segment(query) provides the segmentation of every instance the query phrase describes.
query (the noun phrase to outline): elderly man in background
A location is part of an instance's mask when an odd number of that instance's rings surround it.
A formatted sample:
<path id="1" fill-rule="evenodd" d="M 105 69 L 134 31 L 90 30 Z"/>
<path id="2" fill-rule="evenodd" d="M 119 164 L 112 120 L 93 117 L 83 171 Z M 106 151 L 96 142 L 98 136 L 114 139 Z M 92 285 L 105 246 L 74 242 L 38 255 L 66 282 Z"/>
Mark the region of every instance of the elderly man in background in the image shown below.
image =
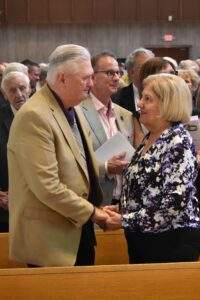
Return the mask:
<path id="1" fill-rule="evenodd" d="M 138 108 L 139 94 L 138 87 L 139 89 L 140 80 L 139 76 L 141 67 L 146 61 L 154 56 L 153 52 L 147 49 L 143 48 L 139 48 L 129 54 L 127 58 L 125 63 L 130 83 L 129 85 L 121 89 L 115 94 L 112 97 L 113 101 L 126 109 L 130 111 L 137 117 L 138 117 Z"/>
<path id="2" fill-rule="evenodd" d="M 9 134 L 11 124 L 16 113 L 26 101 L 28 99 L 30 91 L 29 78 L 24 73 L 15 71 L 15 72 L 4 73 L 2 81 L 1 87 L 8 101 L 6 106 L 0 108 L 0 232 L 8 232 L 8 176 L 7 153 L 7 145 Z"/>
<path id="3" fill-rule="evenodd" d="M 112 217 L 98 207 L 102 200 L 102 194 L 98 180 L 99 168 L 96 164 L 90 139 L 91 134 L 80 108 L 76 107 L 82 100 L 86 98 L 92 85 L 92 78 L 93 71 L 88 50 L 81 46 L 68 44 L 57 47 L 50 56 L 47 78 L 47 84 L 34 94 L 17 115 L 11 129 L 8 145 L 9 176 L 10 182 L 10 258 L 36 266 L 94 265 L 95 253 L 94 249 L 95 243 L 94 222 L 102 226 L 106 223 L 112 223 Z"/>
<path id="4" fill-rule="evenodd" d="M 130 112 L 114 103 L 111 100 L 111 95 L 117 91 L 119 84 L 120 73 L 118 63 L 114 55 L 109 52 L 103 52 L 92 58 L 92 65 L 94 70 L 93 81 L 93 87 L 91 88 L 91 92 L 87 99 L 81 103 L 82 110 L 91 129 L 93 142 L 93 147 L 95 151 L 118 132 L 121 132 L 130 142 L 133 146 L 137 146 L 140 142 L 143 136 L 140 126 L 136 118 L 134 118 Z M 118 176 L 111 177 L 105 173 L 103 177 L 102 175 L 100 181 L 104 196 L 103 204 L 117 203 L 121 192 L 121 176 L 117 175 Z M 127 162 L 122 159 L 124 158 L 119 155 L 110 160 L 107 165 L 109 172 L 109 164 L 116 163 L 116 158 L 120 164 L 121 159 L 121 173 Z"/>

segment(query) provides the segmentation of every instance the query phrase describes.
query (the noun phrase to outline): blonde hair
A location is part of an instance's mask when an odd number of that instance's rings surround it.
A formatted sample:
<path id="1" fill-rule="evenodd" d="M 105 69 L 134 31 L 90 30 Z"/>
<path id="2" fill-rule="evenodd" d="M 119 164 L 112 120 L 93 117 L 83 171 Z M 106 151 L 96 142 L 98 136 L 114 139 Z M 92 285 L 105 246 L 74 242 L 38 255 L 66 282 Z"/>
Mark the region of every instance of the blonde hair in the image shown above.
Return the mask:
<path id="1" fill-rule="evenodd" d="M 199 77 L 196 72 L 192 69 L 182 69 L 178 70 L 178 76 L 179 76 L 185 80 L 191 80 L 193 90 L 196 90 L 198 86 L 200 79 L 199 81 Z"/>
<path id="2" fill-rule="evenodd" d="M 191 115 L 192 109 L 192 98 L 191 93 L 185 81 L 181 78 L 175 75 L 168 74 L 164 74 L 160 73 L 162 74 L 151 75 L 146 78 L 143 83 L 144 87 L 148 85 L 156 95 L 160 102 L 160 112 L 162 116 L 166 121 L 171 122 L 178 122 L 185 123 L 189 121 Z"/>

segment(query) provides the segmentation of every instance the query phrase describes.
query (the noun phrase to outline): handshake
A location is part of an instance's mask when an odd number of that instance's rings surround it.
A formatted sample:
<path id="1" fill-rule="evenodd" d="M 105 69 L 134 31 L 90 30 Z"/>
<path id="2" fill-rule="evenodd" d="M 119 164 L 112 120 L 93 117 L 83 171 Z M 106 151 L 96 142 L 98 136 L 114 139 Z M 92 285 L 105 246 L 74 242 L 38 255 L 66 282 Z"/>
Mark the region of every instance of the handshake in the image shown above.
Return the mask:
<path id="1" fill-rule="evenodd" d="M 102 208 L 99 208 L 95 207 L 94 212 L 91 218 L 92 221 L 98 225 L 105 231 L 110 231 L 119 229 L 122 227 L 121 220 L 121 215 L 118 211 L 118 205 L 110 205 Z"/>

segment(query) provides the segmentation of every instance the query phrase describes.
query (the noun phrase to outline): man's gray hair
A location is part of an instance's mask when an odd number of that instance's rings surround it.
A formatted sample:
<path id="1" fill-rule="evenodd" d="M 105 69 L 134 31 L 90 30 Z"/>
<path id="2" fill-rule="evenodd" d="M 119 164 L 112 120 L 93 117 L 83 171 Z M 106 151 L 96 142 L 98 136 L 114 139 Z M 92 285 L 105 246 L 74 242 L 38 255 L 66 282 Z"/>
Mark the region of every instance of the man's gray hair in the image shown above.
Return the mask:
<path id="1" fill-rule="evenodd" d="M 141 47 L 135 50 L 127 56 L 125 63 L 125 68 L 126 66 L 127 71 L 132 69 L 135 66 L 137 57 L 141 54 L 146 54 L 152 57 L 154 57 L 155 56 L 153 52 L 151 50 L 144 48 Z"/>
<path id="2" fill-rule="evenodd" d="M 21 72 L 27 75 L 28 75 L 28 67 L 18 62 L 10 62 L 12 63 L 8 63 L 6 66 L 4 71 L 3 72 L 3 76 L 4 76 L 10 72 L 15 72 L 13 71 Z"/>
<path id="3" fill-rule="evenodd" d="M 29 78 L 25 73 L 16 71 L 12 71 L 4 75 L 3 76 L 1 84 L 1 88 L 5 91 L 6 90 L 6 86 L 7 82 L 8 82 L 16 78 L 20 78 L 24 80 L 27 85 L 28 88 L 30 84 L 30 82 Z"/>
<path id="4" fill-rule="evenodd" d="M 55 80 L 55 76 L 60 70 L 68 68 L 70 72 L 70 69 L 69 64 L 73 63 L 80 59 L 85 60 L 91 60 L 91 57 L 89 51 L 85 48 L 79 45 L 71 44 L 65 44 L 67 45 L 62 45 L 57 47 L 52 53 L 49 57 L 49 63 L 47 76 L 47 80 L 48 82 L 52 82 Z"/>

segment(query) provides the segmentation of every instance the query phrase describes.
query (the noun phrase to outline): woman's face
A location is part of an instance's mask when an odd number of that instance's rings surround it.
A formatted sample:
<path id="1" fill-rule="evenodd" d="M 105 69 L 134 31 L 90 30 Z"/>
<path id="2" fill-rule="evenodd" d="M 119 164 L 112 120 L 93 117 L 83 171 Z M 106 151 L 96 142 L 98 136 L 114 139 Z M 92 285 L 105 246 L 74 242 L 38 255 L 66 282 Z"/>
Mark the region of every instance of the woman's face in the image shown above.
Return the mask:
<path id="1" fill-rule="evenodd" d="M 187 84 L 191 92 L 195 91 L 194 90 L 193 86 L 192 81 L 188 76 L 187 78 L 183 78 Z"/>
<path id="2" fill-rule="evenodd" d="M 158 98 L 154 92 L 153 93 L 152 89 L 150 85 L 146 85 L 142 93 L 142 97 L 139 102 L 140 114 L 140 121 L 144 124 L 147 129 L 151 131 L 152 128 L 160 127 L 161 122 L 162 122 L 165 120 L 161 117 L 160 112 L 160 102 Z"/>

